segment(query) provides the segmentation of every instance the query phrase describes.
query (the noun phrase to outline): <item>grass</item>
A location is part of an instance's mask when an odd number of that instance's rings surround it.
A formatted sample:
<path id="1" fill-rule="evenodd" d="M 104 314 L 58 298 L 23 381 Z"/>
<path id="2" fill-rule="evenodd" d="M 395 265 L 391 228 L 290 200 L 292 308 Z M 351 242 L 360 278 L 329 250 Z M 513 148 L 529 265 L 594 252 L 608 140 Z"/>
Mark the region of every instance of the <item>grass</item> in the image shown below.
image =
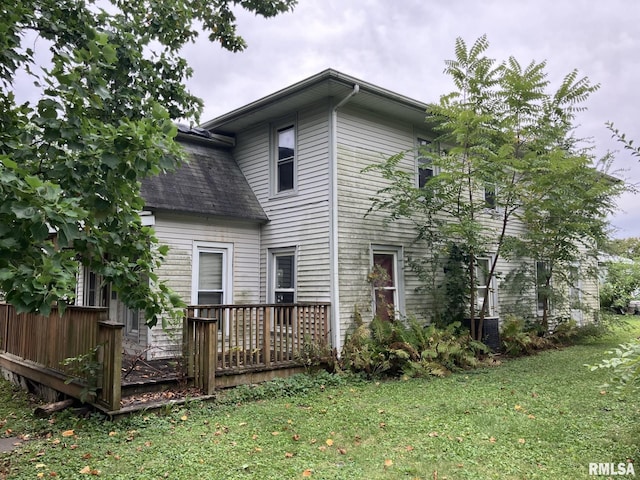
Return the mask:
<path id="1" fill-rule="evenodd" d="M 199 478 L 226 479 L 464 479 L 565 479 L 588 478 L 589 462 L 617 463 L 635 459 L 640 475 L 640 399 L 636 396 L 621 399 L 601 387 L 610 372 L 603 370 L 591 371 L 583 365 L 599 363 L 605 350 L 640 334 L 640 321 L 633 320 L 633 331 L 618 331 L 616 335 L 574 347 L 540 353 L 535 356 L 506 361 L 502 365 L 465 372 L 442 379 L 418 379 L 376 382 L 339 380 L 337 387 L 311 380 L 300 380 L 294 393 L 281 382 L 260 391 L 274 394 L 274 398 L 237 404 L 228 396 L 226 404 L 191 404 L 154 413 L 140 414 L 114 423 L 97 417 L 79 419 L 65 413 L 50 422 L 33 419 L 26 397 L 2 383 L 0 414 L 13 434 L 21 432 L 42 437 L 1 458 L 7 478 L 88 478 L 92 474 L 111 479 L 188 479 Z"/>

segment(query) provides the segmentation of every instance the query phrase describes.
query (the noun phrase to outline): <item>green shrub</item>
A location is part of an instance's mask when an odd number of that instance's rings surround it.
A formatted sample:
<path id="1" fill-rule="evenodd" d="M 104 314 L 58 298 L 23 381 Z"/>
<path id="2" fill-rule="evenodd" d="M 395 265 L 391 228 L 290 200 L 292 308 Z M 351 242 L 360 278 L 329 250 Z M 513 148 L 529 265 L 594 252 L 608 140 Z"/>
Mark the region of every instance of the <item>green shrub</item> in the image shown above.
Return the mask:
<path id="1" fill-rule="evenodd" d="M 481 342 L 473 341 L 467 333 L 462 334 L 458 333 L 460 323 L 455 323 L 445 328 L 439 328 L 433 325 L 423 326 L 416 319 L 411 319 L 407 322 L 388 322 L 376 318 L 368 325 L 360 324 L 346 340 L 342 351 L 341 362 L 344 369 L 353 372 L 362 373 L 369 377 L 406 375 L 411 377 L 428 376 L 443 376 L 453 371 L 478 366 L 478 356 L 489 353 L 489 349 Z"/>
<path id="2" fill-rule="evenodd" d="M 531 330 L 527 328 L 525 321 L 521 318 L 508 314 L 502 325 L 500 336 L 502 350 L 506 355 L 515 356 L 530 355 L 544 349 L 548 348 L 552 345 L 549 340 L 539 335 L 536 329 Z"/>
<path id="3" fill-rule="evenodd" d="M 620 345 L 616 348 L 605 353 L 613 356 L 612 358 L 603 360 L 600 364 L 589 367 L 593 370 L 605 368 L 613 370 L 613 374 L 611 381 L 614 386 L 616 393 L 621 394 L 630 391 L 633 393 L 640 393 L 640 341 L 635 341 Z"/>

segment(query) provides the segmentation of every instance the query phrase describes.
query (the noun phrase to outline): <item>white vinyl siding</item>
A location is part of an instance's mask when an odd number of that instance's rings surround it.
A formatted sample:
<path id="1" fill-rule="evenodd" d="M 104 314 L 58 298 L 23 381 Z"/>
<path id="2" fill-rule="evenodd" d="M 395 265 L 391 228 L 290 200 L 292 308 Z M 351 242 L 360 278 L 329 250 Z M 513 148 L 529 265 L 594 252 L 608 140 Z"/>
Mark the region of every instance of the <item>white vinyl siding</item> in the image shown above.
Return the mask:
<path id="1" fill-rule="evenodd" d="M 296 117 L 297 174 L 295 195 L 272 196 L 270 183 L 265 173 L 268 169 L 271 128 L 273 124 L 260 124 L 237 134 L 237 146 L 234 151 L 234 156 L 250 185 L 268 216 L 270 221 L 261 228 L 261 255 L 260 278 L 268 279 L 268 254 L 270 250 L 296 245 L 296 270 L 296 302 L 328 302 L 330 298 L 329 235 L 330 214 L 329 209 L 329 106 L 325 102 L 297 112 Z M 263 280 L 260 291 L 261 301 L 269 301 L 267 281 Z"/>
<path id="2" fill-rule="evenodd" d="M 353 308 L 357 307 L 365 320 L 373 318 L 372 287 L 367 280 L 371 263 L 372 245 L 393 245 L 402 248 L 399 261 L 416 252 L 412 243 L 415 232 L 410 224 L 403 220 L 384 226 L 385 214 L 380 212 L 367 213 L 371 205 L 371 197 L 386 184 L 382 177 L 374 173 L 363 174 L 362 169 L 374 163 L 382 162 L 388 157 L 402 151 L 415 152 L 416 137 L 413 126 L 390 119 L 374 116 L 367 112 L 355 109 L 348 104 L 338 112 L 338 201 L 340 301 L 341 308 L 340 317 L 342 335 L 352 329 Z M 404 284 L 404 307 L 402 313 L 415 312 L 424 308 L 424 302 L 415 295 L 409 294 L 419 285 L 406 268 L 399 278 Z M 411 173 L 416 172 L 416 160 L 412 154 L 407 154 L 399 166 Z"/>
<path id="3" fill-rule="evenodd" d="M 165 214 L 156 214 L 155 232 L 161 244 L 167 244 L 170 248 L 164 262 L 158 271 L 160 278 L 167 281 L 169 287 L 178 293 L 186 303 L 193 303 L 193 261 L 194 243 L 201 245 L 233 246 L 233 257 L 228 259 L 228 267 L 232 272 L 232 284 L 227 289 L 233 296 L 224 300 L 225 303 L 247 304 L 260 302 L 260 225 L 243 222 L 202 217 Z M 182 323 L 170 324 L 166 333 L 159 325 L 149 332 L 150 358 L 166 358 L 181 352 Z"/>

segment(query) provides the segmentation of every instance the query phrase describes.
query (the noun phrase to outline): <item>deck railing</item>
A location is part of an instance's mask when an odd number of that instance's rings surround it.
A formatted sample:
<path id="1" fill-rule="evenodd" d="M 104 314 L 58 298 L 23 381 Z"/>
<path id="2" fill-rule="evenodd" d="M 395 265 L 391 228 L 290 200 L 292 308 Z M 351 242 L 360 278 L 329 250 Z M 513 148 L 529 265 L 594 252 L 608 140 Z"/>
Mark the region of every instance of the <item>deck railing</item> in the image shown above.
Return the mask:
<path id="1" fill-rule="evenodd" d="M 317 346 L 325 347 L 328 343 L 330 303 L 315 303 L 313 304 L 260 304 L 238 305 L 207 305 L 189 306 L 186 310 L 183 339 L 185 352 L 187 356 L 188 374 L 194 377 L 194 383 L 208 394 L 213 392 L 216 374 L 241 372 L 251 370 L 276 368 L 300 363 L 306 347 Z"/>
<path id="2" fill-rule="evenodd" d="M 48 317 L 34 313 L 17 313 L 12 305 L 0 304 L 0 365 L 19 374 L 76 397 L 88 390 L 95 390 L 96 396 L 90 400 L 102 404 L 111 409 L 119 409 L 122 355 L 122 325 L 109 322 L 107 308 L 67 306 L 62 315 L 54 307 Z M 97 378 L 90 378 L 91 374 L 88 369 L 77 368 L 81 365 L 87 366 L 88 362 L 95 362 L 98 373 Z M 65 359 L 76 358 L 81 361 L 65 365 Z M 73 378 L 72 383 L 64 383 Z"/>

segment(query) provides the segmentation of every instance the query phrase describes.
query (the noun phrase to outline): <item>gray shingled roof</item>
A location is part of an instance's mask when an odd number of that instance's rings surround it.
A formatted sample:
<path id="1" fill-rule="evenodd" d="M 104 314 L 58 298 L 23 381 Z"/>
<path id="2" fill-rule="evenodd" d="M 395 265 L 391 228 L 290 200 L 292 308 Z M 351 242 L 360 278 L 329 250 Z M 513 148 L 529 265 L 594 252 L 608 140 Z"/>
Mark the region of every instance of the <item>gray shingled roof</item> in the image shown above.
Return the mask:
<path id="1" fill-rule="evenodd" d="M 177 171 L 148 178 L 142 182 L 142 195 L 145 200 L 146 209 L 154 211 L 159 210 L 181 213 L 194 214 L 266 222 L 268 218 L 228 148 L 204 144 L 200 141 L 184 139 L 180 142 L 188 153 L 189 162 L 182 165 Z"/>

